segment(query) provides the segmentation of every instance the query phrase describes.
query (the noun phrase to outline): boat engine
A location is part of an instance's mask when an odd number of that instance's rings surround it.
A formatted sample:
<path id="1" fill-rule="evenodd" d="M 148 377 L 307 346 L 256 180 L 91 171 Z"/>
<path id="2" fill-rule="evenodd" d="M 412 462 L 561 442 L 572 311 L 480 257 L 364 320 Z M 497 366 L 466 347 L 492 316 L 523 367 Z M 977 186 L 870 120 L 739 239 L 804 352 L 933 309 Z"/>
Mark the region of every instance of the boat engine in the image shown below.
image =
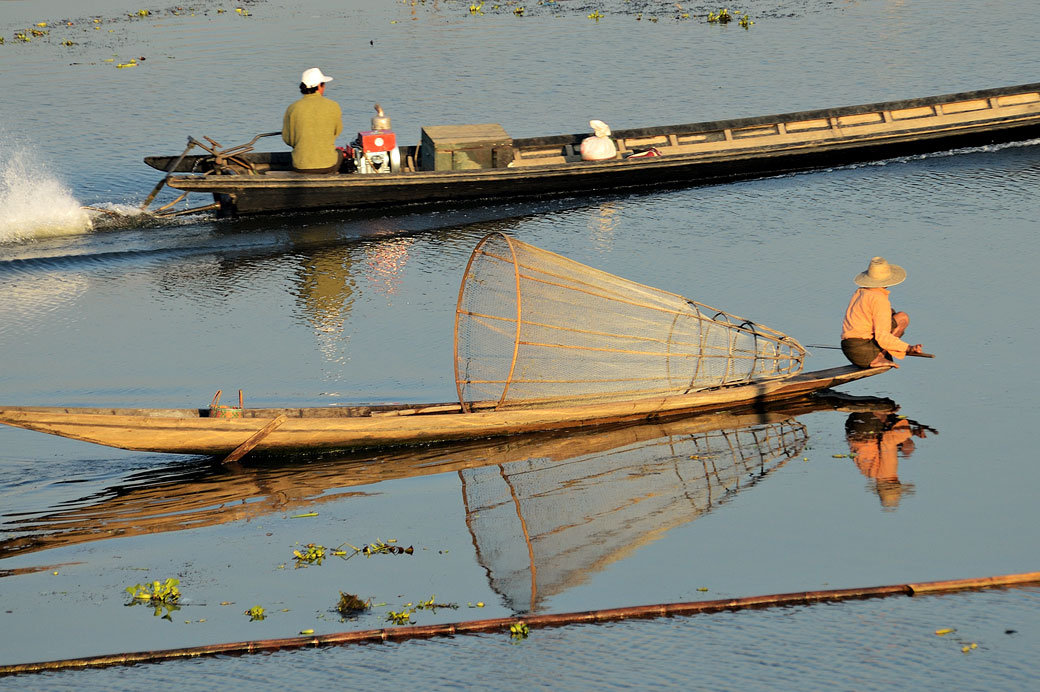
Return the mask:
<path id="1" fill-rule="evenodd" d="M 355 169 L 359 173 L 395 173 L 401 170 L 401 158 L 400 151 L 396 143 L 396 137 L 390 128 L 390 118 L 386 116 L 379 104 L 375 105 L 377 115 L 372 118 L 372 130 L 360 132 L 350 148 Z"/>

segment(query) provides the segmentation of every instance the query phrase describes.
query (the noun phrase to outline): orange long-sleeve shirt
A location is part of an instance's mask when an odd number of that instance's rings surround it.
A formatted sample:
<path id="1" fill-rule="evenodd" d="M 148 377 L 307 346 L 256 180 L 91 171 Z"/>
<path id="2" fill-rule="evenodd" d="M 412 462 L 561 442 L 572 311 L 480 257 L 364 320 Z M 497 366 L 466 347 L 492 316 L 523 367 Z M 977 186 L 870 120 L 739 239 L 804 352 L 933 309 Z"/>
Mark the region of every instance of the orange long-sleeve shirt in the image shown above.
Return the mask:
<path id="1" fill-rule="evenodd" d="M 841 338 L 875 339 L 881 348 L 897 358 L 902 359 L 911 345 L 891 334 L 892 310 L 889 298 L 889 291 L 885 288 L 872 287 L 857 289 L 851 299 L 843 321 Z"/>

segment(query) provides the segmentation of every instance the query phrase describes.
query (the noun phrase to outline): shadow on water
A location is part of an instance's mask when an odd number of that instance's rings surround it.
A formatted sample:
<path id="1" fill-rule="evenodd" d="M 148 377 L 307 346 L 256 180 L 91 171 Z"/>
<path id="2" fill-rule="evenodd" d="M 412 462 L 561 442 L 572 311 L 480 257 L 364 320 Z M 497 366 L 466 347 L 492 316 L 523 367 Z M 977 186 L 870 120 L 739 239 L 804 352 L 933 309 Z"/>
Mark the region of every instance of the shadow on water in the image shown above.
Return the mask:
<path id="1" fill-rule="evenodd" d="M 797 416 L 824 410 L 851 411 L 855 415 L 887 415 L 898 408 L 890 399 L 832 394 L 755 410 L 747 409 L 662 422 L 599 428 L 564 436 L 542 433 L 459 444 L 253 462 L 224 468 L 217 460 L 200 458 L 130 475 L 100 491 L 41 511 L 0 515 L 6 538 L 0 542 L 0 559 L 108 539 L 187 530 L 254 519 L 275 513 L 309 510 L 323 503 L 371 494 L 383 481 L 455 473 L 460 477 L 465 518 L 479 559 L 491 576 L 492 585 L 518 613 L 536 610 L 543 599 L 583 582 L 588 576 L 672 528 L 690 522 L 757 483 L 804 450 L 809 434 Z"/>

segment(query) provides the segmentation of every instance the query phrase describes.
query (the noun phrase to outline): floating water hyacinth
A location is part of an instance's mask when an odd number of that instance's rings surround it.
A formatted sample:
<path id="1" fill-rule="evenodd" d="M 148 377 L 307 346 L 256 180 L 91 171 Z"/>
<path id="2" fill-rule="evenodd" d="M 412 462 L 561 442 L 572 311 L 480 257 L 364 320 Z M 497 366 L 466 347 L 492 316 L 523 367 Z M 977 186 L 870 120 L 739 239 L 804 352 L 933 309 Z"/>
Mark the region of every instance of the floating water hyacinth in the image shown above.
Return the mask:
<path id="1" fill-rule="evenodd" d="M 154 603 L 174 603 L 178 601 L 181 595 L 178 588 L 179 580 L 171 577 L 162 582 L 155 580 L 149 585 L 136 584 L 125 589 L 131 596 L 133 601 L 142 601 Z"/>
<path id="2" fill-rule="evenodd" d="M 335 608 L 335 610 L 345 617 L 349 617 L 354 615 L 371 607 L 371 598 L 367 601 L 362 601 L 357 595 L 345 593 L 340 590 L 340 597 Z"/>
<path id="3" fill-rule="evenodd" d="M 312 564 L 321 565 L 326 555 L 326 550 L 324 546 L 312 544 L 307 544 L 305 551 L 295 550 L 293 551 L 296 562 L 296 567 L 306 567 Z"/>
<path id="4" fill-rule="evenodd" d="M 391 622 L 396 625 L 401 625 L 410 624 L 411 611 L 406 609 L 400 612 L 394 611 L 389 611 L 387 615 L 386 621 Z"/>

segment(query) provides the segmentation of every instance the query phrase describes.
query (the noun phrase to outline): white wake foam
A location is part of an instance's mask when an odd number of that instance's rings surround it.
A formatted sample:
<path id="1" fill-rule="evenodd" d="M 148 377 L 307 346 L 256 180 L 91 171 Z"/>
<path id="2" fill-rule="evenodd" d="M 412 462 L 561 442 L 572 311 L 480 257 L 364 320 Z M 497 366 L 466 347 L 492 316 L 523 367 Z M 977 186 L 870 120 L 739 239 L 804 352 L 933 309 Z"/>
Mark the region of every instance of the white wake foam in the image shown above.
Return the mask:
<path id="1" fill-rule="evenodd" d="M 58 179 L 40 166 L 31 164 L 31 154 L 25 150 L 6 152 L 0 147 L 0 243 L 28 240 L 35 238 L 78 234 L 90 231 L 93 227 L 89 214 Z"/>

